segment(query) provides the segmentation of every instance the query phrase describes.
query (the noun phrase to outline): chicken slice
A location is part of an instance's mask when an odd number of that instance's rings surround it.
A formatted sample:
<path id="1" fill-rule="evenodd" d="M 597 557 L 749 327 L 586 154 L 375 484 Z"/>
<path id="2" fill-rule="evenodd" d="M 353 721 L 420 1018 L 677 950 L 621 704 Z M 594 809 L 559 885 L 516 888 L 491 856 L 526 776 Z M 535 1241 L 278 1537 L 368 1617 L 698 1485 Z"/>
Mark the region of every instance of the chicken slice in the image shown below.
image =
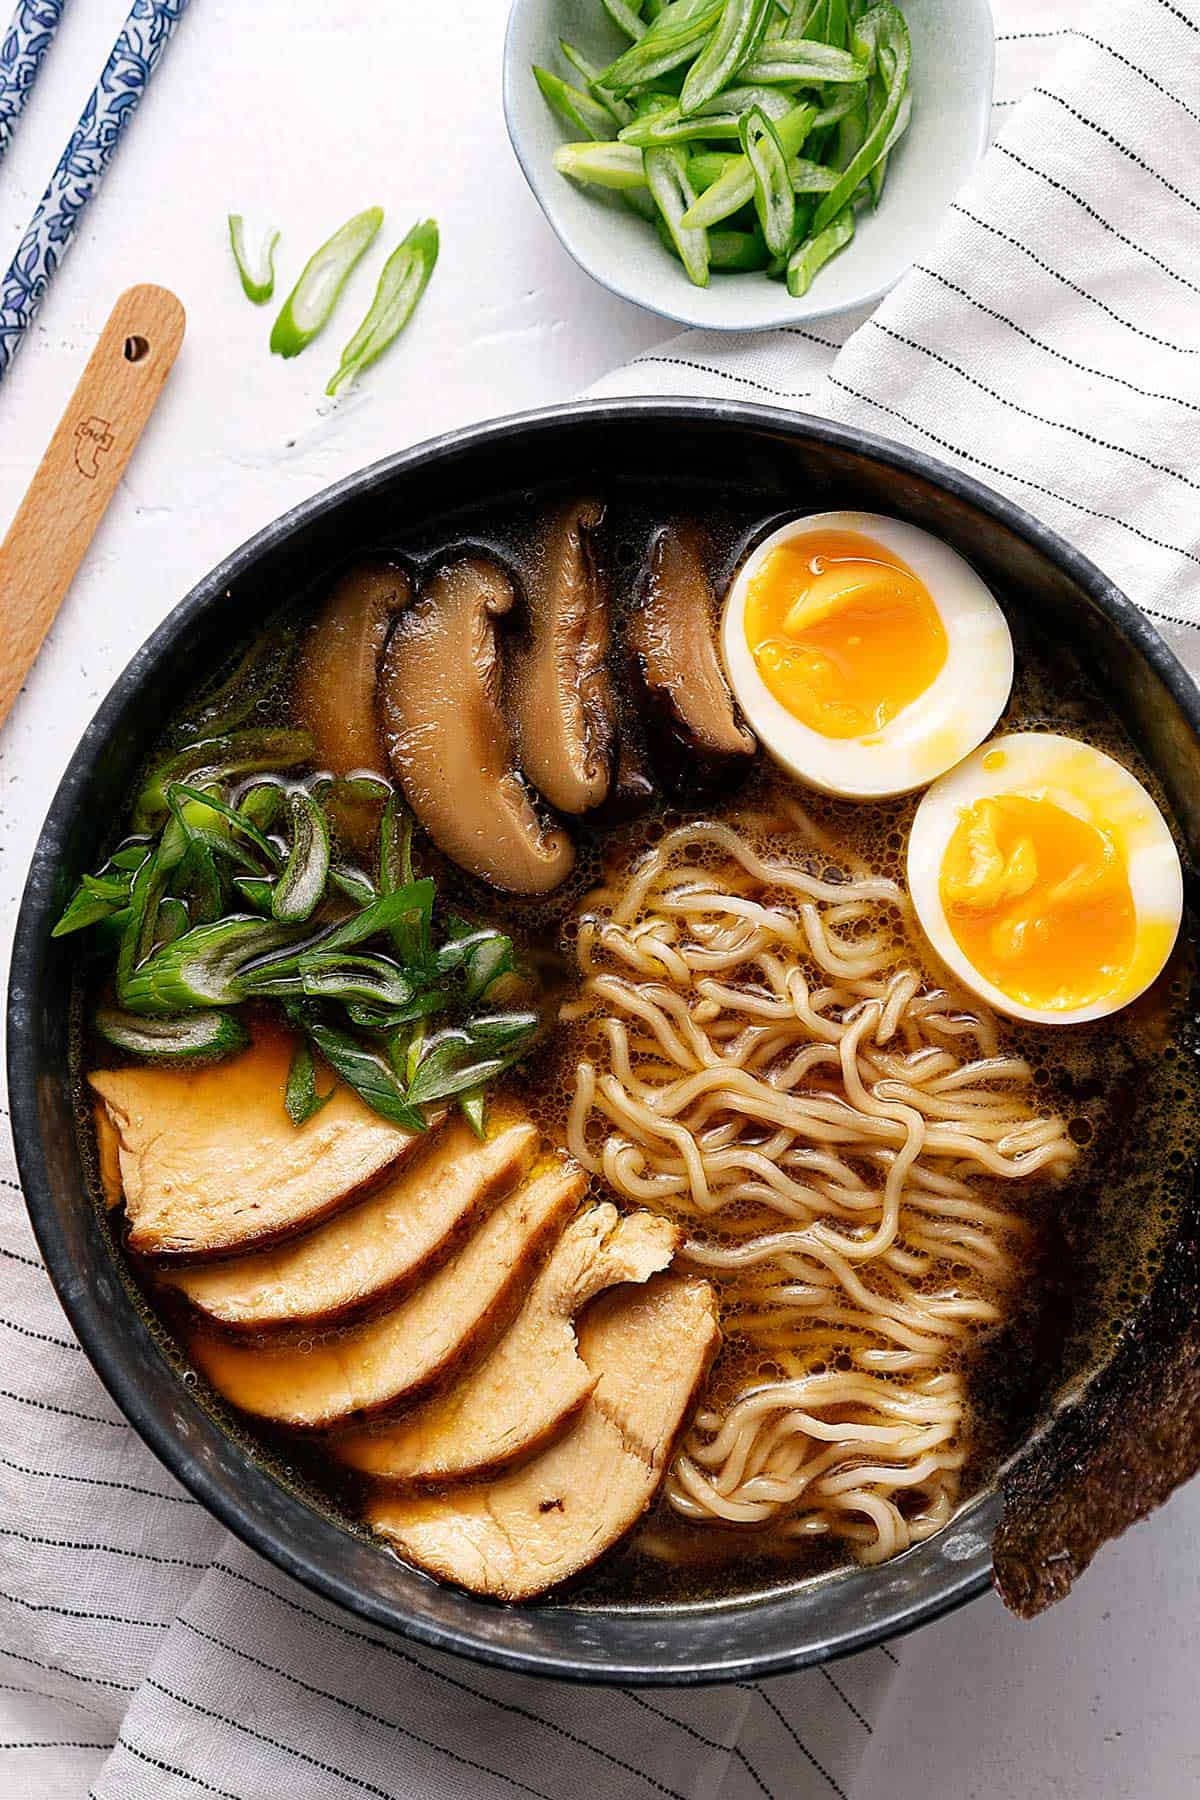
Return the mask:
<path id="1" fill-rule="evenodd" d="M 368 1184 L 409 1154 L 423 1137 L 385 1122 L 341 1083 L 317 1115 L 299 1129 L 291 1123 L 283 1103 L 294 1040 L 288 1032 L 260 1025 L 250 1048 L 232 1059 L 194 1070 L 148 1066 L 96 1072 L 89 1077 L 120 1137 L 119 1160 L 133 1251 L 163 1257 L 213 1257 L 282 1238 L 317 1222 L 357 1197 Z"/>
<path id="2" fill-rule="evenodd" d="M 714 1291 L 706 1284 L 665 1272 L 643 1286 L 614 1289 L 597 1300 L 579 1326 L 580 1351 L 598 1382 L 574 1426 L 550 1448 L 502 1477 L 440 1494 L 379 1493 L 368 1503 L 367 1520 L 407 1560 L 439 1578 L 510 1602 L 533 1598 L 590 1565 L 630 1529 L 651 1503 L 719 1342 Z"/>
<path id="3" fill-rule="evenodd" d="M 519 1120 L 502 1124 L 482 1143 L 462 1118 L 439 1129 L 441 1121 L 430 1121 L 429 1141 L 419 1153 L 366 1198 L 294 1242 L 225 1263 L 172 1271 L 164 1277 L 195 1309 L 229 1329 L 260 1330 L 303 1324 L 328 1325 L 409 1286 L 447 1257 L 486 1206 L 516 1183 L 531 1164 L 539 1135 L 532 1124 Z"/>
<path id="4" fill-rule="evenodd" d="M 643 1282 L 669 1264 L 680 1234 L 668 1221 L 643 1211 L 622 1218 L 610 1203 L 590 1207 L 569 1225 L 534 1284 L 519 1314 L 485 1360 L 453 1387 L 399 1421 L 350 1433 L 333 1447 L 341 1459 L 364 1472 L 406 1485 L 476 1478 L 528 1456 L 551 1440 L 584 1403 L 598 1381 L 578 1353 L 573 1321 L 584 1305 L 607 1286 Z"/>
<path id="5" fill-rule="evenodd" d="M 290 1426 L 311 1429 L 326 1427 L 357 1413 L 377 1410 L 425 1393 L 489 1344 L 494 1334 L 506 1324 L 540 1258 L 583 1192 L 587 1177 L 573 1165 L 555 1161 L 507 1197 L 449 1261 L 409 1299 L 375 1319 L 316 1342 L 263 1346 L 196 1334 L 190 1344 L 195 1361 L 216 1389 L 243 1411 Z"/>

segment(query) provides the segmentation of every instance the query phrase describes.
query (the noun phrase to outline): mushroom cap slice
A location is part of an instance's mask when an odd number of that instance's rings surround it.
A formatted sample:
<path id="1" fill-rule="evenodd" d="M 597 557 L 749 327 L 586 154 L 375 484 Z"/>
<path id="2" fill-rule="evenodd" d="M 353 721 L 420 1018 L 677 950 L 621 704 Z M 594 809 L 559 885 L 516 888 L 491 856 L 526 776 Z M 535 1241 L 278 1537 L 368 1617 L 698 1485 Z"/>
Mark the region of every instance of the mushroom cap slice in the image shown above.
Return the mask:
<path id="1" fill-rule="evenodd" d="M 551 804 L 568 814 L 580 814 L 603 803 L 609 788 L 615 727 L 615 701 L 607 663 L 610 635 L 608 593 L 595 557 L 591 534 L 604 516 L 602 507 L 594 501 L 574 501 L 551 517 L 526 584 L 529 624 L 527 638 L 511 657 L 507 690 L 521 767 L 530 781 Z"/>
<path id="2" fill-rule="evenodd" d="M 555 1437 L 589 1397 L 597 1380 L 578 1353 L 574 1320 L 588 1302 L 608 1286 L 644 1282 L 668 1265 L 682 1235 L 672 1223 L 643 1210 L 622 1217 L 607 1202 L 587 1208 L 569 1224 L 530 1290 L 521 1311 L 484 1360 L 456 1384 L 396 1421 L 356 1430 L 333 1445 L 340 1459 L 370 1475 L 408 1486 L 478 1478 L 528 1456 Z"/>
<path id="3" fill-rule="evenodd" d="M 711 779 L 755 752 L 756 739 L 737 719 L 733 699 L 719 662 L 713 616 L 713 599 L 705 562 L 705 542 L 698 527 L 681 522 L 663 528 L 653 545 L 642 604 L 629 623 L 628 641 L 644 686 L 658 739 L 671 753 L 684 786 Z"/>
<path id="4" fill-rule="evenodd" d="M 644 1287 L 618 1287 L 601 1296 L 585 1314 L 579 1329 L 580 1353 L 597 1383 L 571 1428 L 547 1450 L 499 1477 L 439 1493 L 408 1494 L 382 1489 L 367 1503 L 366 1520 L 408 1561 L 438 1577 L 478 1593 L 512 1601 L 531 1599 L 592 1564 L 639 1520 L 662 1483 L 675 1444 L 720 1341 L 712 1288 L 670 1272 L 654 1276 Z"/>
<path id="5" fill-rule="evenodd" d="M 385 653 L 381 689 L 386 740 L 392 766 L 413 811 L 439 848 L 459 866 L 510 893 L 542 894 L 560 885 L 574 864 L 574 848 L 564 832 L 542 824 L 517 771 L 510 734 L 501 707 L 501 669 L 495 622 L 514 604 L 513 586 L 500 567 L 483 558 L 467 558 L 442 569 L 429 582 L 416 603 L 401 616 Z"/>
<path id="6" fill-rule="evenodd" d="M 392 619 L 411 601 L 411 581 L 402 570 L 376 563 L 354 566 L 339 581 L 307 629 L 297 666 L 292 700 L 299 720 L 314 738 L 316 764 L 342 777 L 358 771 L 386 772 L 387 763 L 377 699 L 379 667 Z"/>

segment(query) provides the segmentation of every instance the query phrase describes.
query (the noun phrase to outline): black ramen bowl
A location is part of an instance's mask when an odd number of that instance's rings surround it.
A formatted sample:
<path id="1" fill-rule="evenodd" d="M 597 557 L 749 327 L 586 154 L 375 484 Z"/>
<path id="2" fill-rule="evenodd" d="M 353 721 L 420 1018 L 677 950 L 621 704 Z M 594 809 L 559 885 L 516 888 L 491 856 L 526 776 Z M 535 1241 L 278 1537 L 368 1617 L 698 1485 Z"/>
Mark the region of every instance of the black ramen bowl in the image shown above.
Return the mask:
<path id="1" fill-rule="evenodd" d="M 564 1601 L 514 1608 L 482 1601 L 423 1577 L 274 1477 L 264 1459 L 217 1421 L 160 1346 L 117 1259 L 92 1200 L 78 1142 L 70 1054 L 72 943 L 51 941 L 50 931 L 80 872 L 95 865 L 107 825 L 119 812 L 145 748 L 226 645 L 288 593 L 302 594 L 349 553 L 403 534 L 451 537 L 480 496 L 528 509 L 542 486 L 603 483 L 614 473 L 658 499 L 675 481 L 696 492 L 731 493 L 763 514 L 850 506 L 900 515 L 947 539 L 1011 600 L 1069 641 L 1160 779 L 1194 855 L 1200 844 L 1200 700 L 1188 676 L 1143 616 L 1093 565 L 1018 507 L 918 452 L 832 424 L 759 406 L 700 400 L 635 400 L 553 409 L 458 432 L 376 464 L 297 507 L 233 554 L 189 594 L 130 662 L 87 729 L 63 779 L 37 845 L 18 923 L 9 997 L 9 1073 L 13 1132 L 31 1221 L 61 1303 L 101 1379 L 139 1434 L 195 1497 L 240 1538 L 308 1587 L 369 1621 L 438 1647 L 529 1673 L 600 1682 L 695 1683 L 760 1676 L 863 1649 L 931 1619 L 987 1589 L 1001 1500 L 995 1487 L 969 1502 L 943 1532 L 885 1564 L 804 1576 L 748 1598 L 639 1607 Z"/>

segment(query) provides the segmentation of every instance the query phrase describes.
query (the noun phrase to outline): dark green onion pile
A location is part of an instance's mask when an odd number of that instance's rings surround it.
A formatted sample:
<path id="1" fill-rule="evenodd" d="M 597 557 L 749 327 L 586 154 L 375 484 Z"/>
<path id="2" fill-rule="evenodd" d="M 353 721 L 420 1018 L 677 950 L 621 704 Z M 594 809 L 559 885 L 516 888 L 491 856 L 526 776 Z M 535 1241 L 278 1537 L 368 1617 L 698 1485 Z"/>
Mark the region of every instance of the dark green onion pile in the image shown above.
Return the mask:
<path id="1" fill-rule="evenodd" d="M 910 38 L 902 13 L 888 0 L 600 0 L 606 13 L 632 42 L 607 68 L 596 67 L 573 44 L 559 42 L 573 81 L 536 65 L 533 72 L 547 101 L 586 141 L 563 144 L 555 154 L 555 167 L 576 181 L 616 192 L 650 222 L 696 286 L 707 286 L 711 271 L 759 270 L 786 279 L 790 294 L 803 296 L 821 267 L 854 237 L 857 209 L 880 204 L 890 153 L 910 122 Z"/>
<path id="2" fill-rule="evenodd" d="M 406 1130 L 425 1129 L 420 1108 L 454 1098 L 477 1131 L 483 1133 L 485 1089 L 529 1048 L 539 1028 L 539 1013 L 514 1007 L 511 996 L 528 992 L 507 934 L 450 914 L 441 920 L 434 880 L 413 873 L 410 816 L 388 784 L 370 776 L 287 785 L 283 773 L 312 760 L 313 742 L 305 731 L 249 726 L 193 739 L 165 757 L 146 778 L 132 808 L 133 834 L 95 875 L 84 875 L 55 929 L 55 937 L 91 928 L 116 1002 L 99 1006 L 92 1017 L 96 1032 L 123 1051 L 151 1061 L 197 1063 L 236 1053 L 251 1041 L 240 1011 L 248 1003 L 277 1002 L 299 1037 L 283 1100 L 294 1123 L 301 1125 L 322 1106 L 313 1051 L 381 1117 Z M 335 805 L 380 811 L 377 864 L 373 874 L 333 861 L 328 812 Z"/>

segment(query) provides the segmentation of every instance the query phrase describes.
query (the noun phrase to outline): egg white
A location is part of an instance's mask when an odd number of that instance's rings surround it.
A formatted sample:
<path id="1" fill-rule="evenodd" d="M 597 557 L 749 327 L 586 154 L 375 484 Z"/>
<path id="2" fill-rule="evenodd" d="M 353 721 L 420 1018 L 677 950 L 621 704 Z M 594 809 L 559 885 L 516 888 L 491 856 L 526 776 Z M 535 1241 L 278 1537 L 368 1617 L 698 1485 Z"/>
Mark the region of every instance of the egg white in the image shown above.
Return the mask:
<path id="1" fill-rule="evenodd" d="M 1080 1023 L 1105 1017 L 1131 1003 L 1155 981 L 1171 953 L 1182 917 L 1183 887 L 1181 864 L 1171 833 L 1154 799 L 1130 772 L 1108 755 L 1075 739 L 1052 733 L 1024 732 L 1002 736 L 986 743 L 927 790 L 918 807 L 910 834 L 907 861 L 908 888 L 921 927 L 940 958 L 960 981 L 997 1011 L 1013 1018 L 1039 1023 Z M 1164 923 L 1170 928 L 1166 951 L 1144 980 L 1079 1008 L 1037 1009 L 1017 1001 L 992 984 L 971 963 L 954 936 L 941 900 L 940 879 L 945 855 L 962 811 L 980 800 L 1005 795 L 1045 799 L 1077 817 L 1113 832 L 1123 850 L 1135 915 L 1135 950 L 1145 928 Z"/>
<path id="2" fill-rule="evenodd" d="M 971 752 L 993 728 L 1007 702 L 1013 679 L 1013 646 L 1007 623 L 990 590 L 957 552 L 927 532 L 898 520 L 865 512 L 837 511 L 800 517 L 782 526 L 756 547 L 731 584 L 722 616 L 721 650 L 729 683 L 750 725 L 769 754 L 801 782 L 826 793 L 860 800 L 905 794 L 929 783 Z M 899 558 L 925 586 L 940 617 L 947 639 L 947 661 L 931 685 L 883 727 L 852 738 L 828 738 L 800 722 L 772 693 L 761 676 L 747 640 L 744 616 L 751 583 L 766 559 L 778 546 L 831 530 L 852 532 L 873 540 Z"/>

